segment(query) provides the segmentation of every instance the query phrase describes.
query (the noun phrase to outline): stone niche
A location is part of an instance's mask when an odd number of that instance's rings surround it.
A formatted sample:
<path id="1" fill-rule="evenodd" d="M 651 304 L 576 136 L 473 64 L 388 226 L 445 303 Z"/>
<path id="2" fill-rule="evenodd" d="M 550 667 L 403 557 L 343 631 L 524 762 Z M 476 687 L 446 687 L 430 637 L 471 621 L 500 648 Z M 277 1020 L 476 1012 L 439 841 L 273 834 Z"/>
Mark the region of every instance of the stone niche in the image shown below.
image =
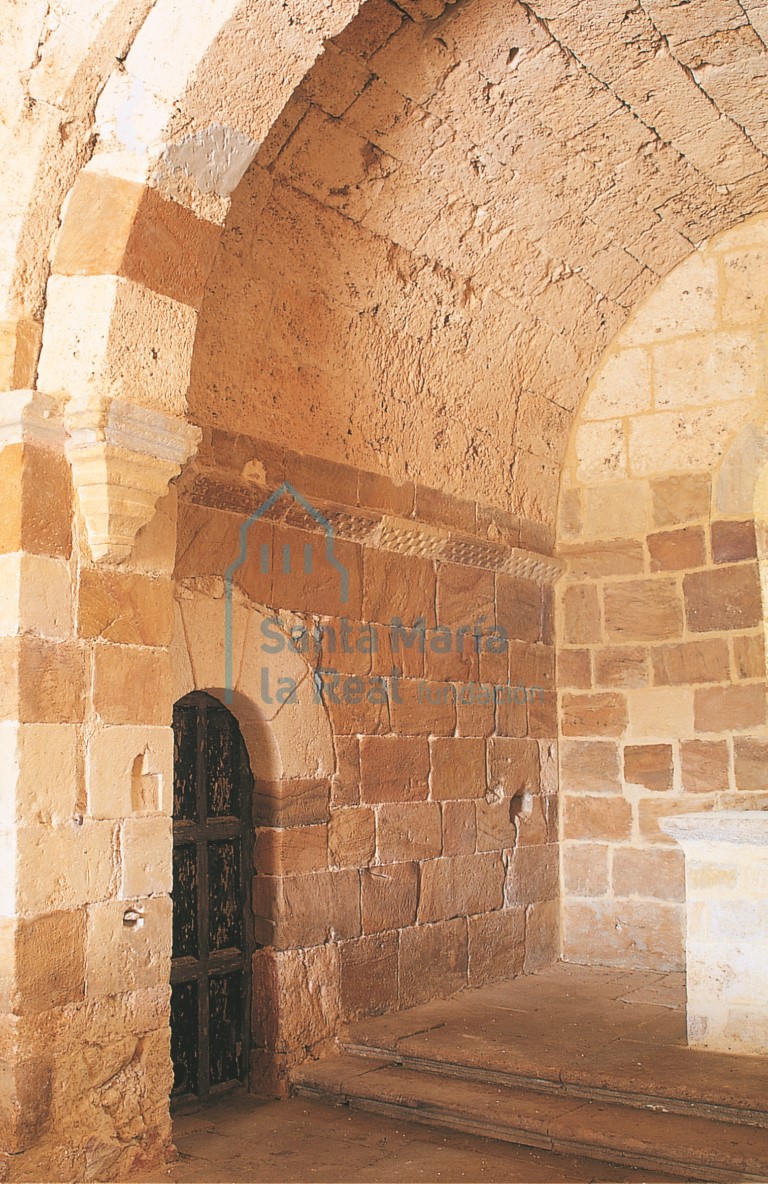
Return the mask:
<path id="1" fill-rule="evenodd" d="M 661 819 L 661 828 L 684 848 L 686 867 L 687 909 L 687 1028 L 689 1045 L 732 1053 L 768 1055 L 768 812 L 755 810 L 697 813 Z"/>

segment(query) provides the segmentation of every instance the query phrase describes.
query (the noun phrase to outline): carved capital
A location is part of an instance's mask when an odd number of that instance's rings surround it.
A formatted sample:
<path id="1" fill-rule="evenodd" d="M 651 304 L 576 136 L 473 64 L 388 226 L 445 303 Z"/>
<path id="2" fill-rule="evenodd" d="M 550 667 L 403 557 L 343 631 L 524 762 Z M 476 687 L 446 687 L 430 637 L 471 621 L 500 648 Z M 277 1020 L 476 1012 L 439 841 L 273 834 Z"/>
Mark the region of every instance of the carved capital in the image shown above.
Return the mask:
<path id="1" fill-rule="evenodd" d="M 121 562 L 129 557 L 137 532 L 152 519 L 157 503 L 197 447 L 201 436 L 200 430 L 181 419 L 117 399 L 70 403 L 64 413 L 68 435 L 66 449 L 92 555 L 95 561 Z"/>

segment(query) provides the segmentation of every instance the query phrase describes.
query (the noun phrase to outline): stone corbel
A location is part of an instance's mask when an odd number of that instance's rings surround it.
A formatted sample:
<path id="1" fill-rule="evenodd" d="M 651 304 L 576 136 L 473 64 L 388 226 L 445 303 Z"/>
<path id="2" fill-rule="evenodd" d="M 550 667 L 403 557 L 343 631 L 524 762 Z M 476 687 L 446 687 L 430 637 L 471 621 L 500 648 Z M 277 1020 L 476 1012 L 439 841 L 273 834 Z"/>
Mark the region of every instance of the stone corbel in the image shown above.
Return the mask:
<path id="1" fill-rule="evenodd" d="M 98 562 L 121 563 L 129 557 L 138 531 L 152 519 L 157 502 L 166 492 L 169 484 L 196 450 L 201 436 L 200 430 L 183 419 L 119 399 L 104 398 L 97 401 L 70 402 L 64 412 L 68 437 L 65 445 L 93 559 Z"/>

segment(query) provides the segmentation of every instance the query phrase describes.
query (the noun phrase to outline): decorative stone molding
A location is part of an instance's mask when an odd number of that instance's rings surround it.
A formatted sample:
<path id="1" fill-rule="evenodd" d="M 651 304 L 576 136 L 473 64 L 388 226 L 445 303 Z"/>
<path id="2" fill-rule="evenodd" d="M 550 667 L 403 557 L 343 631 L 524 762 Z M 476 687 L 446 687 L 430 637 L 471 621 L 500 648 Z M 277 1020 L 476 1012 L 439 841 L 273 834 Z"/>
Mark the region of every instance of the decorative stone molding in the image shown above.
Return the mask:
<path id="1" fill-rule="evenodd" d="M 151 520 L 157 503 L 196 448 L 200 439 L 200 430 L 184 420 L 121 400 L 102 399 L 97 402 L 71 403 L 64 414 L 68 435 L 66 448 L 93 558 L 97 561 L 121 562 L 129 557 L 137 532 Z"/>
<path id="2" fill-rule="evenodd" d="M 491 541 L 419 520 L 372 513 L 365 510 L 330 505 L 324 501 L 316 501 L 316 505 L 331 524 L 337 539 L 353 541 L 367 547 L 440 562 L 454 563 L 499 572 L 545 585 L 554 585 L 566 566 L 561 559 L 508 544 Z M 199 471 L 189 472 L 185 496 L 197 504 L 248 516 L 273 492 L 264 487 L 222 478 L 221 472 Z M 285 505 L 278 503 L 267 512 L 266 518 L 310 530 L 319 529 L 308 521 L 304 510 L 289 503 Z"/>

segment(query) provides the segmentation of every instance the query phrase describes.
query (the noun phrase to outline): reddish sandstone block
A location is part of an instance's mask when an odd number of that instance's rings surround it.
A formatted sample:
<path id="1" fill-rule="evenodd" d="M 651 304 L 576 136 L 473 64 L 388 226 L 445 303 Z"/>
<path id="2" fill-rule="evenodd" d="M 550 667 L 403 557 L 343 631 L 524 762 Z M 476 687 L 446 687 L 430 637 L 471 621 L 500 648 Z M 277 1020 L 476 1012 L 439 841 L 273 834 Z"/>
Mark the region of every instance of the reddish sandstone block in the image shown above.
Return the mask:
<path id="1" fill-rule="evenodd" d="M 404 679 L 400 681 L 391 698 L 392 731 L 400 735 L 428 736 L 433 735 L 453 735 L 456 724 L 456 707 L 457 691 L 453 684 Z"/>
<path id="2" fill-rule="evenodd" d="M 742 679 L 763 678 L 766 672 L 764 635 L 760 632 L 755 634 L 731 637 L 734 666 L 737 677 Z"/>
<path id="3" fill-rule="evenodd" d="M 627 706 L 625 697 L 617 693 L 604 692 L 589 694 L 565 693 L 562 698 L 561 727 L 563 736 L 620 736 L 627 724 Z"/>
<path id="4" fill-rule="evenodd" d="M 683 789 L 688 792 L 707 792 L 727 790 L 729 786 L 729 760 L 728 745 L 726 741 L 713 741 L 691 740 L 680 744 L 682 780 Z"/>
<path id="5" fill-rule="evenodd" d="M 516 641 L 512 640 L 509 645 L 509 682 L 514 687 L 541 688 L 547 690 L 555 689 L 554 675 L 555 671 L 555 651 L 553 645 Z"/>
<path id="6" fill-rule="evenodd" d="M 486 793 L 485 741 L 481 738 L 468 738 L 448 737 L 432 739 L 429 744 L 431 768 L 430 779 L 430 795 L 433 800 L 478 798 Z"/>
<path id="7" fill-rule="evenodd" d="M 577 741 L 563 739 L 560 745 L 561 786 L 564 791 L 571 793 L 583 792 L 588 793 L 604 792 L 615 793 L 619 788 L 620 781 L 618 744 L 612 741 L 597 740 Z"/>
<path id="8" fill-rule="evenodd" d="M 330 785 L 328 779 L 287 779 L 279 781 L 256 780 L 254 787 L 253 819 L 254 825 L 268 827 L 295 827 L 328 822 L 330 817 Z"/>
<path id="9" fill-rule="evenodd" d="M 560 902 L 558 898 L 547 901 L 536 901 L 526 907 L 526 944 L 524 966 L 524 973 L 529 974 L 554 963 L 560 958 L 561 950 L 560 915 Z"/>
<path id="10" fill-rule="evenodd" d="M 477 987 L 507 979 L 521 973 L 523 969 L 525 946 L 525 909 L 521 907 L 506 907 L 500 910 L 468 917 L 469 985 Z"/>
<path id="11" fill-rule="evenodd" d="M 672 746 L 667 744 L 657 744 L 655 745 L 627 745 L 624 750 L 624 774 L 626 782 L 643 786 L 654 791 L 665 791 L 672 788 L 673 776 L 673 761 Z"/>
<path id="12" fill-rule="evenodd" d="M 334 741 L 336 760 L 336 770 L 331 783 L 331 797 L 334 806 L 356 805 L 360 799 L 360 779 L 361 775 L 359 741 L 356 736 L 335 736 Z"/>
<path id="13" fill-rule="evenodd" d="M 618 842 L 629 839 L 631 832 L 631 806 L 622 796 L 584 796 L 574 797 L 566 794 L 564 806 L 563 838 L 575 840 L 608 841 Z"/>
<path id="14" fill-rule="evenodd" d="M 416 485 L 415 514 L 418 519 L 434 525 L 444 526 L 457 531 L 474 533 L 476 525 L 476 511 L 474 503 L 454 496 L 443 491 Z"/>
<path id="15" fill-rule="evenodd" d="M 67 558 L 71 552 L 72 488 L 70 469 L 65 456 L 60 452 L 23 444 L 21 531 L 21 549 L 32 553 Z"/>
<path id="16" fill-rule="evenodd" d="M 436 624 L 435 613 L 436 576 L 433 563 L 425 559 L 366 548 L 364 554 L 364 574 L 363 619 L 387 626 L 397 616 L 409 629 L 421 618 L 428 629 Z"/>
<path id="17" fill-rule="evenodd" d="M 683 614 L 676 582 L 667 578 L 632 580 L 606 584 L 604 591 L 605 631 L 611 640 L 624 641 L 648 641 L 672 639 L 682 634 Z M 689 575 L 686 579 L 697 577 Z"/>
<path id="18" fill-rule="evenodd" d="M 465 917 L 429 925 L 417 925 L 401 931 L 399 951 L 399 1007 L 407 1007 L 436 998 L 449 996 L 467 985 L 468 953 L 467 922 Z"/>
<path id="19" fill-rule="evenodd" d="M 476 682 L 480 677 L 485 681 L 506 681 L 507 671 L 507 655 L 487 655 L 479 651 L 483 641 L 476 643 L 475 638 L 470 635 L 459 638 L 454 631 L 448 633 L 429 630 L 427 636 L 424 660 L 425 676 L 432 681 L 465 682 Z M 482 665 L 490 657 L 495 661 L 501 660 L 502 677 L 490 679 L 482 670 Z"/>
<path id="20" fill-rule="evenodd" d="M 456 730 L 458 735 L 464 737 L 489 737 L 495 731 L 495 706 L 492 701 L 479 703 L 472 701 L 472 696 L 467 696 L 469 702 L 462 702 L 462 689 L 458 687 L 456 708 L 457 714 L 457 721 Z"/>
<path id="21" fill-rule="evenodd" d="M 332 811 L 328 831 L 328 861 L 332 867 L 365 867 L 373 860 L 375 852 L 375 818 L 373 809 L 363 806 L 354 806 L 348 808 Z M 313 828 L 300 828 L 304 830 Z"/>
<path id="22" fill-rule="evenodd" d="M 481 650 L 478 656 L 478 673 L 473 677 L 490 686 L 506 686 L 510 678 L 509 652 L 500 653 Z M 469 681 L 469 677 L 464 675 L 464 681 Z M 512 645 L 521 644 L 512 642 Z"/>
<path id="23" fill-rule="evenodd" d="M 423 736 L 365 736 L 360 740 L 361 763 L 361 800 L 365 802 L 406 801 L 426 799 L 428 795 L 429 781 L 429 743 Z"/>
<path id="24" fill-rule="evenodd" d="M 373 1015 L 394 1009 L 397 1004 L 397 980 L 398 940 L 395 932 L 381 935 L 366 936 L 354 941 L 342 943 L 340 953 L 340 987 L 342 1015 L 348 1019 L 354 1019 L 367 1015 Z"/>
<path id="25" fill-rule="evenodd" d="M 367 934 L 406 927 L 415 923 L 418 898 L 418 866 L 415 862 L 381 864 L 361 871 L 362 905 L 362 918 L 363 932 Z"/>
<path id="26" fill-rule="evenodd" d="M 702 526 L 690 526 L 677 530 L 667 531 L 649 535 L 647 541 L 649 550 L 651 572 L 683 570 L 703 566 L 706 561 L 706 551 L 704 531 Z"/>
<path id="27" fill-rule="evenodd" d="M 496 705 L 496 733 L 503 737 L 525 737 L 528 733 L 528 711 L 526 702 L 518 702 L 514 696 L 500 698 Z"/>
<path id="28" fill-rule="evenodd" d="M 267 875 L 299 874 L 325 869 L 328 864 L 328 829 L 326 825 L 311 825 L 288 829 L 268 828 L 260 829 L 257 833 L 254 851 L 254 865 L 258 872 Z"/>
<path id="29" fill-rule="evenodd" d="M 568 575 L 573 579 L 602 578 L 619 575 L 642 575 L 645 567 L 645 556 L 642 543 L 637 540 L 626 540 L 618 539 L 605 542 L 598 541 L 585 544 L 562 546 L 559 550 L 560 556 L 568 561 Z"/>
<path id="30" fill-rule="evenodd" d="M 562 649 L 557 656 L 557 679 L 559 687 L 577 689 L 590 689 L 592 684 L 591 669 L 591 658 L 589 649 Z"/>
<path id="31" fill-rule="evenodd" d="M 447 856 L 468 854 L 484 848 L 477 847 L 477 832 L 475 810 L 475 803 L 471 801 L 452 801 L 448 800 L 441 803 L 443 839 L 442 853 Z"/>
<path id="32" fill-rule="evenodd" d="M 754 520 L 745 521 L 716 521 L 711 524 L 712 561 L 717 564 L 738 562 L 757 558 L 755 525 Z"/>
<path id="33" fill-rule="evenodd" d="M 309 660 L 315 662 L 321 669 L 330 670 L 346 675 L 368 676 L 372 671 L 373 647 L 378 644 L 378 632 L 364 622 L 350 621 L 345 627 L 339 617 L 331 617 L 322 619 L 319 626 L 320 636 L 320 653 L 318 658 L 313 649 L 308 654 Z M 314 621 L 307 621 L 307 632 L 311 637 Z"/>
<path id="34" fill-rule="evenodd" d="M 412 678 L 419 678 L 425 675 L 427 657 L 427 635 L 434 631 L 424 628 L 423 634 L 419 631 L 413 632 L 409 623 L 405 632 L 386 625 L 372 626 L 376 640 L 376 648 L 372 655 L 372 673 L 389 678 L 394 675 L 405 679 Z"/>
<path id="35" fill-rule="evenodd" d="M 735 786 L 738 791 L 768 791 L 768 739 L 753 737 L 735 737 L 734 742 L 734 758 Z M 718 786 L 709 786 L 711 790 Z"/>
<path id="36" fill-rule="evenodd" d="M 374 683 L 361 679 L 354 682 L 331 680 L 327 686 L 324 679 L 322 696 L 328 710 L 334 734 L 347 736 L 360 735 L 374 735 L 386 733 L 390 730 L 390 697 L 393 693 L 391 684 L 380 682 Z"/>
<path id="37" fill-rule="evenodd" d="M 766 723 L 766 691 L 764 683 L 754 684 L 739 684 L 721 687 L 709 687 L 696 690 L 694 697 L 695 725 L 697 732 L 745 731 Z"/>
<path id="38" fill-rule="evenodd" d="M 284 455 L 285 477 L 290 483 L 312 502 L 319 500 L 349 506 L 357 505 L 359 472 L 352 466 L 312 455 L 302 454 L 287 449 Z"/>
<path id="39" fill-rule="evenodd" d="M 493 572 L 459 564 L 439 563 L 437 570 L 437 619 L 440 624 L 457 628 L 463 627 L 471 628 L 479 618 L 485 618 L 481 627 L 487 630 L 493 625 L 495 610 L 495 581 Z"/>
<path id="40" fill-rule="evenodd" d="M 554 739 L 558 733 L 557 694 L 552 691 L 546 691 L 541 695 L 529 695 L 527 704 L 528 724 L 528 734 L 532 737 L 539 739 Z"/>
<path id="41" fill-rule="evenodd" d="M 482 799 L 474 803 L 475 809 L 476 846 L 478 852 L 500 851 L 514 847 L 518 840 L 518 830 L 516 821 L 521 805 L 521 799 L 512 799 L 504 798 L 498 802 L 490 802 Z"/>
<path id="42" fill-rule="evenodd" d="M 655 685 L 686 685 L 709 682 L 720 682 L 729 678 L 729 655 L 727 642 L 721 638 L 703 638 L 699 640 L 655 647 L 651 650 Z"/>
<path id="43" fill-rule="evenodd" d="M 397 484 L 386 476 L 360 470 L 358 474 L 358 502 L 362 507 L 386 513 L 409 517 L 414 508 L 415 490 L 412 482 Z"/>
<path id="44" fill-rule="evenodd" d="M 651 486 L 654 524 L 658 527 L 665 527 L 703 519 L 708 516 L 710 504 L 710 478 L 708 474 L 693 473 L 688 475 L 663 478 L 651 481 Z"/>
<path id="45" fill-rule="evenodd" d="M 566 586 L 563 595 L 563 633 L 565 641 L 572 644 L 580 645 L 599 642 L 601 638 L 601 623 L 600 606 L 597 586 L 589 583 Z"/>
<path id="46" fill-rule="evenodd" d="M 361 936 L 361 924 L 359 873 L 352 869 L 340 871 L 320 871 L 307 875 L 272 877 L 257 875 L 254 881 L 254 911 L 257 917 L 264 918 L 273 925 L 273 944 L 276 949 L 298 948 Z"/>
<path id="47" fill-rule="evenodd" d="M 621 687 L 629 688 L 647 686 L 650 680 L 648 648 L 639 646 L 615 646 L 613 647 L 602 647 L 594 651 L 593 661 L 594 665 L 596 686 Z"/>
<path id="48" fill-rule="evenodd" d="M 612 878 L 614 895 L 618 897 L 649 897 L 671 902 L 685 900 L 685 870 L 684 853 L 680 848 L 662 849 L 641 849 L 629 847 L 619 847 L 614 851 Z"/>
<path id="49" fill-rule="evenodd" d="M 337 560 L 347 571 L 347 600 L 342 602 L 342 584 L 340 571 L 326 559 L 324 535 L 319 530 L 301 529 L 277 522 L 274 527 L 273 544 L 271 597 L 280 608 L 319 614 L 330 617 L 345 615 L 354 620 L 361 619 L 362 585 L 362 549 L 359 544 L 340 539 L 334 541 L 334 553 Z M 305 554 L 309 546 L 312 556 L 311 572 L 305 570 Z"/>
<path id="50" fill-rule="evenodd" d="M 445 857 L 424 862 L 420 867 L 420 888 L 418 918 L 420 924 L 491 911 L 503 906 L 505 869 L 497 853 L 483 853 L 463 856 Z"/>
<path id="51" fill-rule="evenodd" d="M 530 738 L 518 738 L 494 737 L 489 740 L 487 754 L 488 786 L 496 795 L 501 790 L 506 799 L 510 800 L 525 793 L 534 794 L 538 793 L 541 787 L 540 776 L 540 758 L 539 747 L 536 741 Z"/>
<path id="52" fill-rule="evenodd" d="M 544 641 L 544 590 L 533 581 L 515 578 L 502 573 L 497 576 L 497 622 L 506 629 L 509 638 L 531 641 Z"/>
<path id="53" fill-rule="evenodd" d="M 757 566 L 754 562 L 729 567 L 687 574 L 683 581 L 686 617 L 689 628 L 694 632 L 717 631 L 754 628 L 762 620 L 762 606 Z"/>
<path id="54" fill-rule="evenodd" d="M 377 812 L 377 851 L 379 860 L 383 862 L 395 862 L 435 858 L 440 854 L 442 847 L 440 804 L 431 802 L 415 802 L 411 803 L 390 803 L 380 806 Z"/>
<path id="55" fill-rule="evenodd" d="M 505 904 L 510 905 L 528 905 L 533 902 L 554 899 L 559 895 L 559 869 L 558 846 L 554 844 L 528 846 L 516 848 L 509 854 L 505 887 Z"/>

